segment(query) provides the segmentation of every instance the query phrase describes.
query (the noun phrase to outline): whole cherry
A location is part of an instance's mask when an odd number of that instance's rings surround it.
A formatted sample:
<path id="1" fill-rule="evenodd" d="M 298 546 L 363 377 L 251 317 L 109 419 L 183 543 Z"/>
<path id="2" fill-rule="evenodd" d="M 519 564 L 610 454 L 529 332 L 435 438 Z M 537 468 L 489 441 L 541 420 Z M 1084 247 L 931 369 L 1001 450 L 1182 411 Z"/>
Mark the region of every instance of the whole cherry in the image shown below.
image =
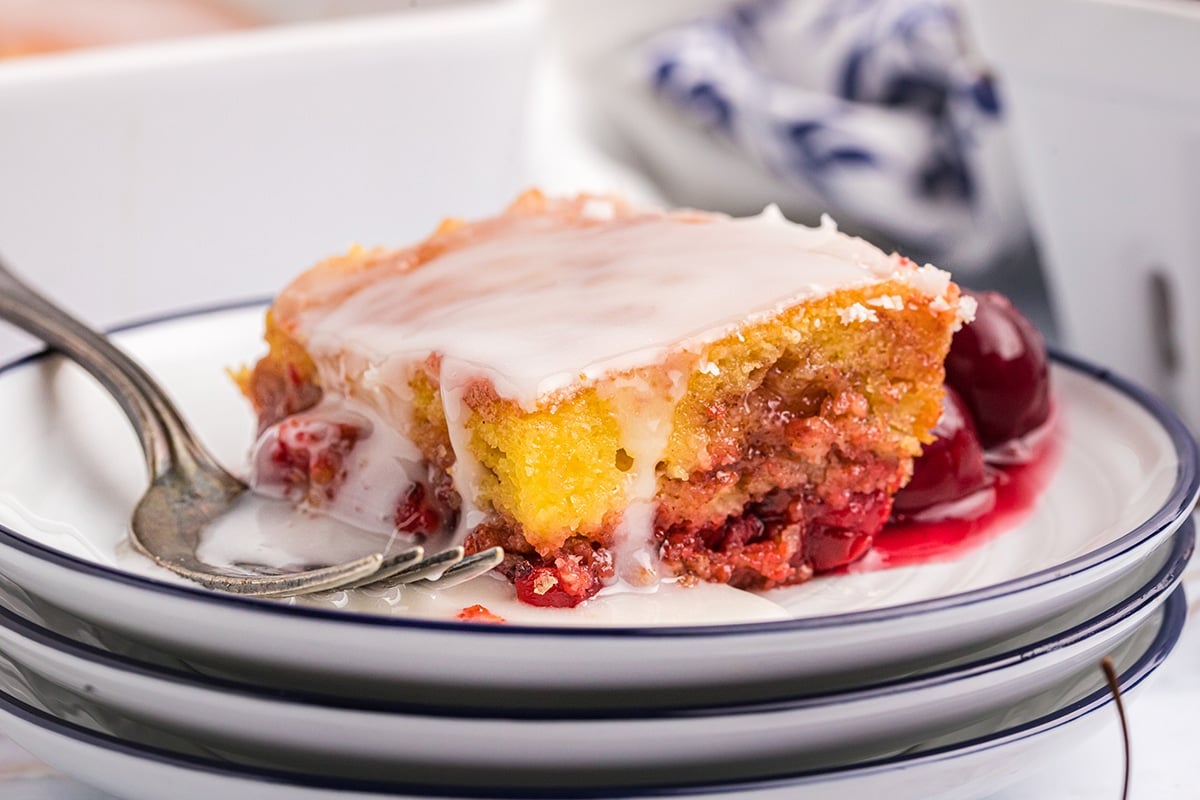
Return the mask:
<path id="1" fill-rule="evenodd" d="M 933 430 L 936 440 L 925 448 L 921 456 L 914 461 L 914 472 L 910 482 L 895 495 L 892 511 L 893 519 L 929 521 L 951 518 L 972 519 L 990 510 L 995 502 L 994 477 L 985 465 L 983 451 L 972 420 L 959 395 L 947 385 L 941 418 Z"/>
<path id="2" fill-rule="evenodd" d="M 1035 326 L 1002 295 L 994 292 L 971 293 L 978 303 L 975 319 L 955 334 L 946 363 L 946 381 L 958 394 L 973 419 L 979 439 L 985 449 L 990 449 L 1029 433 L 1044 423 L 1050 415 L 1049 368 L 1044 339 Z"/>

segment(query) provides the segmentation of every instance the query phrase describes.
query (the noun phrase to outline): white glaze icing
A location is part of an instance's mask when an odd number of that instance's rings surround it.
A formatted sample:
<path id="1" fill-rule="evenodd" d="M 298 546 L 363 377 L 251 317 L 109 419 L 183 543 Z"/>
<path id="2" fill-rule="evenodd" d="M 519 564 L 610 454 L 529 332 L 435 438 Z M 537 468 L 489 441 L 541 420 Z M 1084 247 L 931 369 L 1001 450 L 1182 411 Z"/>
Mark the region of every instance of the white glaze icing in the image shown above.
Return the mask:
<path id="1" fill-rule="evenodd" d="M 349 352 L 373 365 L 424 360 L 430 353 L 441 353 L 465 381 L 481 375 L 494 383 L 499 393 L 531 409 L 557 391 L 659 360 L 670 350 L 697 349 L 747 322 L 768 317 L 793 304 L 837 290 L 895 277 L 910 283 L 934 299 L 945 295 L 949 274 L 887 254 L 863 240 L 842 235 L 828 218 L 816 229 L 791 223 L 769 211 L 755 217 L 696 223 L 670 217 L 637 218 L 570 227 L 520 217 L 480 245 L 454 250 L 413 271 L 386 276 L 334 307 L 316 306 L 302 315 L 298 330 L 320 365 L 341 365 Z"/>
<path id="2" fill-rule="evenodd" d="M 682 585 L 666 579 L 647 591 L 632 591 L 623 587 L 618 591 L 606 590 L 575 608 L 546 608 L 529 606 L 516 600 L 510 583 L 485 576 L 465 584 L 442 590 L 419 587 L 329 593 L 295 598 L 289 604 L 311 607 L 330 607 L 352 611 L 411 618 L 454 619 L 461 609 L 479 604 L 509 624 L 554 625 L 588 627 L 618 626 L 707 625 L 784 620 L 793 616 L 770 596 L 753 593 L 718 584 Z"/>
<path id="3" fill-rule="evenodd" d="M 708 584 L 684 587 L 668 579 L 648 586 L 621 581 L 580 607 L 569 609 L 534 608 L 519 602 L 509 582 L 485 577 L 450 588 L 409 585 L 395 588 L 329 592 L 289 599 L 288 604 L 415 618 L 454 620 L 462 609 L 479 604 L 509 623 L 568 625 L 673 625 L 751 622 L 791 618 L 791 614 L 769 598 L 722 585 Z M 397 538 L 350 529 L 328 516 L 296 511 L 292 504 L 263 499 L 241 503 L 206 530 L 197 555 L 208 563 L 234 570 L 261 565 L 281 570 L 293 570 L 319 564 L 344 562 L 376 551 L 388 555 L 405 549 L 409 544 Z M 118 555 L 118 563 L 141 573 L 174 583 L 182 580 L 131 552 Z M 0 494 L 0 520 L 4 519 L 6 497 Z M 39 521 L 38 530 L 54 530 Z"/>

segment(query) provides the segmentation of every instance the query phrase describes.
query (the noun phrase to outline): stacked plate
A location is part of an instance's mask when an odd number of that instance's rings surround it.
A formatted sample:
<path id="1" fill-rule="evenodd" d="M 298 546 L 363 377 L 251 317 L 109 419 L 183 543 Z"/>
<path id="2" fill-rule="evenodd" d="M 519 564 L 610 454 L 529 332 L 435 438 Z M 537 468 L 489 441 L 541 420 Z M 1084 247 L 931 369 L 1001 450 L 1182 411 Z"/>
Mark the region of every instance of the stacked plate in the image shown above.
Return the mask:
<path id="1" fill-rule="evenodd" d="M 1195 443 L 1166 406 L 1110 374 L 1061 356 L 1053 366 L 1058 418 L 1047 460 L 1035 471 L 1037 498 L 970 543 L 906 565 L 865 564 L 852 572 L 757 596 L 717 586 L 595 599 L 586 612 L 503 607 L 507 586 L 488 577 L 439 593 L 442 606 L 486 605 L 509 620 L 500 625 L 422 617 L 431 600 L 415 588 L 278 603 L 220 595 L 181 583 L 143 563 L 123 544 L 127 517 L 144 481 L 141 453 L 115 405 L 78 370 L 54 357 L 37 357 L 0 368 L 0 434 L 8 456 L 0 465 L 0 730 L 60 770 L 123 797 L 159 798 L 169 780 L 171 797 L 372 798 L 794 796 L 968 798 L 993 792 L 1113 718 L 1100 660 L 1112 659 L 1124 694 L 1133 699 L 1179 637 L 1187 607 L 1178 584 L 1195 542 L 1189 515 L 1200 487 Z M 254 425 L 222 370 L 254 357 L 262 308 L 248 305 L 160 320 L 125 331 L 119 340 L 162 378 L 204 438 L 231 463 L 239 463 Z"/>

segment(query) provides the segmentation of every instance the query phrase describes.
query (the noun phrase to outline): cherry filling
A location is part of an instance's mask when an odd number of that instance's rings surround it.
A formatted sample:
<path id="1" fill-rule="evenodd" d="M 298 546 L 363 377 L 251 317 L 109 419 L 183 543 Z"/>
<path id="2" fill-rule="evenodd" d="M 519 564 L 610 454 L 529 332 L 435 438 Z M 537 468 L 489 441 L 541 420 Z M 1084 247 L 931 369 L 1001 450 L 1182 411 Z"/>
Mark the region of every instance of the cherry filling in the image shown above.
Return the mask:
<path id="1" fill-rule="evenodd" d="M 975 319 L 955 334 L 946 363 L 946 396 L 942 418 L 934 432 L 937 438 L 914 463 L 913 479 L 894 497 L 895 518 L 900 521 L 972 520 L 988 512 L 995 504 L 994 483 L 999 472 L 1020 462 L 1009 449 L 1001 465 L 985 466 L 989 449 L 995 455 L 1016 440 L 1045 425 L 1050 415 L 1049 361 L 1043 336 L 1004 296 L 994 292 L 973 294 L 978 303 Z"/>
<path id="2" fill-rule="evenodd" d="M 345 461 L 365 431 L 363 427 L 352 423 L 326 420 L 315 417 L 295 416 L 284 420 L 276 429 L 274 439 L 267 450 L 268 464 L 259 463 L 259 480 L 282 487 L 286 496 L 303 496 L 317 503 L 333 499 L 346 475 Z"/>
<path id="3" fill-rule="evenodd" d="M 806 543 L 808 559 L 815 573 L 828 572 L 845 566 L 861 558 L 873 544 L 874 538 L 887 522 L 892 503 L 886 493 L 880 492 L 853 495 L 845 507 L 836 510 L 826 509 L 817 512 L 809 526 Z"/>
<path id="4" fill-rule="evenodd" d="M 499 569 L 513 581 L 518 599 L 526 604 L 544 607 L 573 607 L 596 594 L 614 575 L 611 551 L 581 537 L 572 537 L 555 555 L 544 557 L 530 551 L 522 552 L 518 544 L 513 552 L 506 549 L 506 561 Z M 467 550 L 481 549 L 477 544 L 480 540 L 474 532 L 468 540 Z"/>
<path id="5" fill-rule="evenodd" d="M 513 577 L 513 581 L 518 600 L 526 604 L 543 607 L 573 608 L 599 591 L 600 586 L 586 588 L 574 586 L 565 580 L 565 576 L 557 567 L 547 566 L 534 566 L 527 562 L 522 562 L 522 566 L 517 569 Z"/>
<path id="6" fill-rule="evenodd" d="M 864 555 L 887 520 L 892 502 L 885 491 L 848 493 L 836 507 L 801 490 L 774 490 L 761 502 L 746 504 L 741 514 L 730 517 L 720 523 L 697 527 L 677 523 L 663 532 L 662 557 L 667 564 L 689 575 L 748 589 L 765 589 L 800 582 L 816 574 L 841 568 Z"/>
<path id="7" fill-rule="evenodd" d="M 748 504 L 742 513 L 715 524 L 700 527 L 680 524 L 661 532 L 663 562 L 693 577 L 729 583 L 737 588 L 762 589 L 804 581 L 816 573 L 838 569 L 860 558 L 870 548 L 874 537 L 887 520 L 891 504 L 886 492 L 852 494 L 837 508 L 798 492 L 774 490 L 761 502 Z M 465 543 L 469 552 L 497 545 L 506 547 L 506 562 L 498 569 L 513 581 L 520 602 L 545 607 L 573 607 L 596 594 L 615 575 L 610 550 L 580 537 L 572 538 L 552 556 L 538 556 L 519 534 L 502 526 L 483 525 L 474 530 Z"/>
<path id="8" fill-rule="evenodd" d="M 812 570 L 805 557 L 805 523 L 802 497 L 783 490 L 775 490 L 759 503 L 747 504 L 740 515 L 729 517 L 719 523 L 700 527 L 684 522 L 677 522 L 662 530 L 661 554 L 665 562 L 675 570 L 707 580 L 727 583 L 740 588 L 763 588 L 797 582 L 811 576 Z"/>
<path id="9" fill-rule="evenodd" d="M 285 497 L 302 500 L 315 507 L 326 506 L 336 498 L 348 475 L 347 463 L 359 442 L 370 434 L 368 423 L 329 418 L 318 414 L 299 414 L 283 420 L 268 437 L 257 459 L 257 485 L 269 491 L 273 487 Z M 395 531 L 420 536 L 424 536 L 452 528 L 457 520 L 458 496 L 450 497 L 444 488 L 451 482 L 439 469 L 440 475 L 432 477 L 430 485 L 415 482 L 409 486 L 395 508 L 393 518 Z"/>
<path id="10" fill-rule="evenodd" d="M 943 404 L 943 413 L 933 433 L 937 437 L 914 463 L 914 473 L 908 484 L 896 494 L 893 507 L 893 515 L 896 520 L 931 521 L 950 518 L 973 519 L 987 513 L 995 504 L 995 474 L 985 465 L 984 454 L 972 419 L 955 390 L 947 386 Z"/>
<path id="11" fill-rule="evenodd" d="M 397 507 L 394 518 L 395 527 L 397 531 L 421 536 L 435 533 L 442 529 L 443 515 L 438 506 L 433 500 L 431 493 L 424 484 L 413 483 Z"/>
<path id="12" fill-rule="evenodd" d="M 1024 435 L 1044 424 L 1050 415 L 1049 364 L 1044 340 L 1037 328 L 1013 306 L 1007 298 L 995 292 L 973 294 L 978 304 L 975 319 L 955 334 L 946 362 L 946 382 L 959 394 L 975 425 L 982 447 L 990 449 Z"/>

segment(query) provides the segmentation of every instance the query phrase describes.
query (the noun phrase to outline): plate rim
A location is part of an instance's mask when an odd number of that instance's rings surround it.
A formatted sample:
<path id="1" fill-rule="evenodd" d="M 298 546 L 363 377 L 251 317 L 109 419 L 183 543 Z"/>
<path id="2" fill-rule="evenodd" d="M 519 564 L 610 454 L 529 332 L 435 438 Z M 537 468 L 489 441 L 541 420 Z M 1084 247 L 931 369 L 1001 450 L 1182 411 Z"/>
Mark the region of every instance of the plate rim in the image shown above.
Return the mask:
<path id="1" fill-rule="evenodd" d="M 841 766 L 774 774 L 755 778 L 701 783 L 622 787 L 609 789 L 578 788 L 565 791 L 546 787 L 461 787 L 319 775 L 224 762 L 129 741 L 112 734 L 95 731 L 26 704 L 0 689 L 0 714 L 8 714 L 44 732 L 137 759 L 222 777 L 282 787 L 303 787 L 343 792 L 353 796 L 416 796 L 417 800 L 496 798 L 500 800 L 538 800 L 556 798 L 579 800 L 623 800 L 718 795 L 799 787 L 915 768 L 982 752 L 1046 733 L 1106 707 L 1114 699 L 1110 687 L 1103 685 L 1075 701 L 1025 723 L 913 754 L 903 753 Z M 1184 588 L 1176 587 L 1161 608 L 1162 618 L 1158 631 L 1142 653 L 1117 678 L 1122 696 L 1137 687 L 1168 657 L 1179 641 L 1188 612 Z"/>
<path id="2" fill-rule="evenodd" d="M 507 720 L 527 722 L 638 721 L 653 719 L 686 719 L 784 713 L 876 699 L 910 691 L 927 690 L 992 673 L 1074 646 L 1152 606 L 1162 605 L 1179 584 L 1196 547 L 1196 522 L 1189 517 L 1172 537 L 1171 550 L 1163 564 L 1133 592 L 1086 619 L 1036 641 L 986 657 L 897 678 L 882 679 L 860 686 L 730 703 L 691 703 L 680 706 L 595 708 L 440 705 L 432 703 L 338 695 L 285 686 L 264 687 L 246 680 L 194 672 L 152 663 L 77 640 L 23 616 L 20 612 L 0 606 L 0 628 L 51 650 L 113 670 L 199 691 L 218 692 L 333 711 L 476 720 Z"/>
<path id="3" fill-rule="evenodd" d="M 792 619 L 754 622 L 652 627 L 624 626 L 599 627 L 516 624 L 484 625 L 470 622 L 397 617 L 284 604 L 163 581 L 90 561 L 55 549 L 27 537 L 0 522 L 0 549 L 9 548 L 62 568 L 128 588 L 245 613 L 354 626 L 499 637 L 546 637 L 572 639 L 681 639 L 772 634 L 866 625 L 954 608 L 964 608 L 1058 581 L 1103 564 L 1174 527 L 1195 505 L 1200 493 L 1200 448 L 1183 421 L 1165 401 L 1112 370 L 1049 347 L 1050 362 L 1090 378 L 1130 400 L 1163 429 L 1178 456 L 1173 486 L 1159 508 L 1140 524 L 1100 548 L 1038 571 L 975 589 L 891 606 Z M 260 308 L 265 309 L 271 299 L 255 298 L 148 315 L 107 329 L 108 334 L 136 333 L 156 326 Z M 59 355 L 48 348 L 0 364 L 0 380 L 19 369 L 30 368 Z"/>

